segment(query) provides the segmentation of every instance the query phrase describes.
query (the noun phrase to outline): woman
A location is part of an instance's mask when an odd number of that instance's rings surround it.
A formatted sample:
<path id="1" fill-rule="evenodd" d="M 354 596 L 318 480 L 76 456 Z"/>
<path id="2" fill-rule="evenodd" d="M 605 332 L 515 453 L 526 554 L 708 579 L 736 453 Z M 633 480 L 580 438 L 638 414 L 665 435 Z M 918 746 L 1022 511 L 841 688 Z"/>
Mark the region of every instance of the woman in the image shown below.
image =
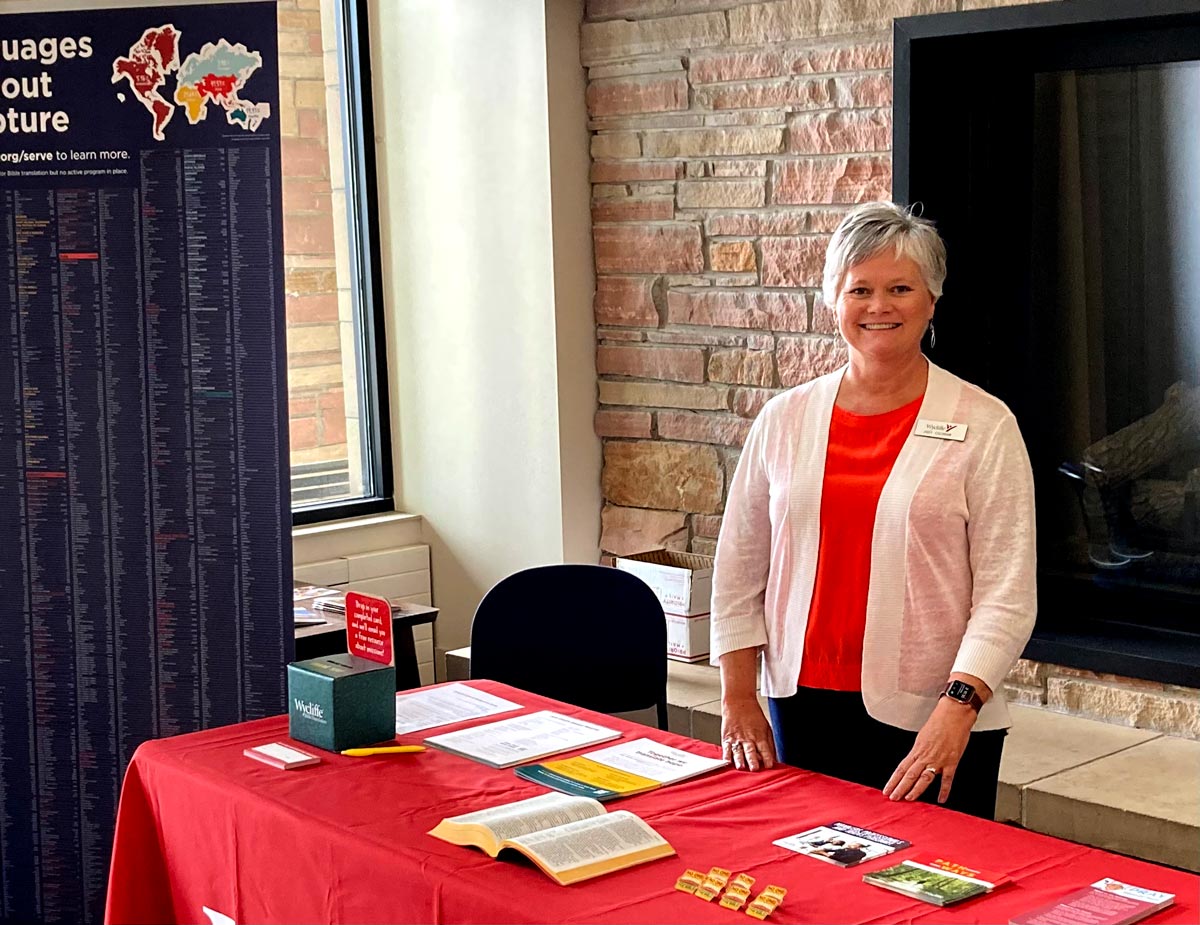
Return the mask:
<path id="1" fill-rule="evenodd" d="M 847 367 L 774 397 L 754 421 L 731 485 L 717 550 L 712 619 L 712 658 L 722 669 L 723 751 L 739 770 L 771 768 L 776 760 L 879 788 L 892 800 L 933 799 L 962 811 L 992 819 L 1003 738 L 1009 722 L 1003 696 L 993 696 L 1021 653 L 1033 626 L 1036 608 L 1033 485 L 1028 457 L 1014 417 L 1002 402 L 928 362 L 919 349 L 945 280 L 945 248 L 932 224 L 890 203 L 867 203 L 849 212 L 830 241 L 824 272 L 824 299 L 833 306 L 850 356 Z M 773 719 L 769 726 L 755 694 L 756 663 L 762 653 L 762 686 Z"/>

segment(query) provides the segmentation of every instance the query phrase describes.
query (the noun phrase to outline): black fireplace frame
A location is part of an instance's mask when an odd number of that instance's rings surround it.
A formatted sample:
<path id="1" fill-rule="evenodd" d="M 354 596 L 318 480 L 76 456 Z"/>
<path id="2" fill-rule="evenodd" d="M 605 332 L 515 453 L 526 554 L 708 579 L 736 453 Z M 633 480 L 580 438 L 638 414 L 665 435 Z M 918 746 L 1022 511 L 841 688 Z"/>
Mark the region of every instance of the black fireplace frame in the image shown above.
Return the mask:
<path id="1" fill-rule="evenodd" d="M 1040 425 L 1039 405 L 1019 387 L 1031 360 L 1020 344 L 1031 344 L 1033 313 L 1012 308 L 1031 304 L 1033 239 L 1028 201 L 1033 168 L 1032 85 L 1035 72 L 1200 60 L 1200 2 L 1196 0 L 1064 0 L 1027 6 L 899 18 L 894 23 L 893 196 L 898 203 L 922 202 L 946 239 L 951 273 L 937 313 L 939 344 L 931 358 L 1008 401 L 1027 436 Z M 1039 620 L 1024 656 L 1029 659 L 1200 689 L 1200 605 L 1155 589 L 1151 595 L 1157 609 L 1147 623 L 1144 603 L 1116 592 L 1096 594 L 1095 604 L 1079 595 L 1077 588 L 1044 579 L 1039 582 Z"/>

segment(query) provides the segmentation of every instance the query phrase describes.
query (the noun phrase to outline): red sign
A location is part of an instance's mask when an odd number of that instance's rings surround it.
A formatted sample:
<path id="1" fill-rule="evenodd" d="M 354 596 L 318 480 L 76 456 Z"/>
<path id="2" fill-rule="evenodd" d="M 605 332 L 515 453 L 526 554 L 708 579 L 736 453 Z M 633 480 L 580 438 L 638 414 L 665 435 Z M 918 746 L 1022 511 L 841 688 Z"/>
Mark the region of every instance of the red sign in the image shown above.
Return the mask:
<path id="1" fill-rule="evenodd" d="M 395 665 L 393 634 L 392 609 L 385 599 L 350 591 L 346 595 L 346 615 L 347 649 L 350 654 L 386 665 Z"/>

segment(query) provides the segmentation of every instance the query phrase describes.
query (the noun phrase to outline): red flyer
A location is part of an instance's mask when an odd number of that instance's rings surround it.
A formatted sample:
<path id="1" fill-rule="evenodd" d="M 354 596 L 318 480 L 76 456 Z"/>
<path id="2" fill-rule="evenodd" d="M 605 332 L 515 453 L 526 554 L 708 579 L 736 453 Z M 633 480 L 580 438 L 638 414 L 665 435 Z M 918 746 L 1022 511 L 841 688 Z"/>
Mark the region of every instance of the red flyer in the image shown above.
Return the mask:
<path id="1" fill-rule="evenodd" d="M 392 609 L 385 599 L 349 591 L 345 598 L 346 615 L 347 650 L 352 655 L 387 665 L 395 665 L 393 634 Z"/>

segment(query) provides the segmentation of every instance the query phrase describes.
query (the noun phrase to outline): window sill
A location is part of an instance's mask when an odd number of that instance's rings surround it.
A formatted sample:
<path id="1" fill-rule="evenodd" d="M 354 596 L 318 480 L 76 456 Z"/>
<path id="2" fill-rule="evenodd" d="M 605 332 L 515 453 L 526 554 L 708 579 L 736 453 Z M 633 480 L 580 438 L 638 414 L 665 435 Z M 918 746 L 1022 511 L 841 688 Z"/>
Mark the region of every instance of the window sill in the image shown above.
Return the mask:
<path id="1" fill-rule="evenodd" d="M 423 543 L 423 518 L 417 514 L 390 512 L 382 514 L 366 516 L 293 527 L 293 561 L 299 565 Z"/>

